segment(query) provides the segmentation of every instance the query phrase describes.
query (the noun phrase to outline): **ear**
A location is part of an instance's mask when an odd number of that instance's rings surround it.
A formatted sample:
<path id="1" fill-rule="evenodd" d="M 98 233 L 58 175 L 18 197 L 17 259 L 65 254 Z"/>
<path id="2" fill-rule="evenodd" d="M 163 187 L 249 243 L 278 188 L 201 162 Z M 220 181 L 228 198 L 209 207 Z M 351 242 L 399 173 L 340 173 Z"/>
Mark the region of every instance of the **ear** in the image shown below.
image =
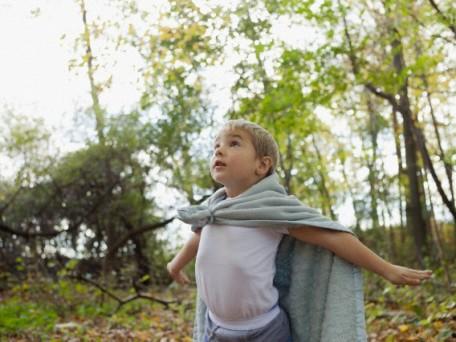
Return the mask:
<path id="1" fill-rule="evenodd" d="M 266 157 L 259 158 L 256 172 L 258 176 L 262 177 L 264 176 L 268 173 L 272 166 L 272 158 L 268 156 L 264 156 Z"/>

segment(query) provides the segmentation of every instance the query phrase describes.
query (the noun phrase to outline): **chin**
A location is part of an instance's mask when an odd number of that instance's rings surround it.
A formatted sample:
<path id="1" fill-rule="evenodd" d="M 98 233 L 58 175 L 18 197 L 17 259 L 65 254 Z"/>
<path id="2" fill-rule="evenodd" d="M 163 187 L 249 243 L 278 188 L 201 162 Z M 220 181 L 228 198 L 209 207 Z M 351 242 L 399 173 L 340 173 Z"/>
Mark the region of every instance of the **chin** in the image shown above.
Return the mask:
<path id="1" fill-rule="evenodd" d="M 223 181 L 222 177 L 219 177 L 211 173 L 211 177 L 213 181 L 219 184 L 224 185 L 224 181 Z"/>

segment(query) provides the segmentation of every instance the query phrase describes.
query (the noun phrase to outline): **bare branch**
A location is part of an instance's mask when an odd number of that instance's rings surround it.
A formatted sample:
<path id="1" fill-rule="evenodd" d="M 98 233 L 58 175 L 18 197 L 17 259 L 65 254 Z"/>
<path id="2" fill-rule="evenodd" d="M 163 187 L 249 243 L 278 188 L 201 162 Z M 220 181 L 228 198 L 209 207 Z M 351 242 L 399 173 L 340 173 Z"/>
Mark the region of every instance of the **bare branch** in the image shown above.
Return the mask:
<path id="1" fill-rule="evenodd" d="M 68 276 L 70 278 L 78 280 L 83 281 L 97 288 L 102 292 L 106 294 L 111 298 L 115 300 L 118 304 L 115 313 L 124 305 L 137 299 L 144 299 L 156 302 L 168 308 L 170 304 L 177 303 L 177 300 L 170 301 L 158 298 L 145 293 L 141 293 L 136 289 L 136 294 L 129 296 L 125 298 L 121 298 L 111 291 L 104 287 L 98 283 L 79 274 L 75 276 Z"/>
<path id="2" fill-rule="evenodd" d="M 109 250 L 104 260 L 110 260 L 115 254 L 119 248 L 120 248 L 129 240 L 134 236 L 163 227 L 174 220 L 174 217 L 161 222 L 146 224 L 139 228 L 132 230 L 127 233 L 116 242 Z M 132 226 L 125 218 L 123 218 L 124 222 L 129 225 Z"/>
<path id="3" fill-rule="evenodd" d="M 54 230 L 46 232 L 28 232 L 15 229 L 8 225 L 3 222 L 0 222 L 0 231 L 2 231 L 9 234 L 14 235 L 20 236 L 25 238 L 40 237 L 48 238 L 52 238 L 64 232 L 66 232 L 70 230 L 71 229 L 59 231 Z"/>
<path id="4" fill-rule="evenodd" d="M 373 84 L 369 83 L 368 83 L 364 85 L 367 89 L 375 95 L 388 101 L 393 107 L 393 108 L 397 108 L 398 106 L 397 102 L 395 98 L 392 94 L 387 93 L 376 87 Z"/>

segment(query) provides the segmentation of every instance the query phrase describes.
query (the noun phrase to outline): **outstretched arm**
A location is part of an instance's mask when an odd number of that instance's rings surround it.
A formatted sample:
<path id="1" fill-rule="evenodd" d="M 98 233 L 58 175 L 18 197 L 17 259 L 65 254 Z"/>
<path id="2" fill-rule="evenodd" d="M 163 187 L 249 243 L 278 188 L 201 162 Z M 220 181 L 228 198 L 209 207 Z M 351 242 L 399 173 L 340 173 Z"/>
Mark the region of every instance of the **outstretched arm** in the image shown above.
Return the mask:
<path id="1" fill-rule="evenodd" d="M 394 284 L 419 285 L 421 281 L 429 278 L 433 273 L 428 270 L 424 271 L 416 270 L 392 264 L 388 262 L 376 254 L 362 243 L 353 235 L 349 233 L 307 226 L 289 230 L 290 235 L 302 241 L 320 246 L 328 249 L 340 257 L 356 265 L 378 274 L 389 281 Z"/>
<path id="2" fill-rule="evenodd" d="M 177 283 L 182 284 L 186 284 L 190 283 L 188 276 L 183 272 L 183 268 L 196 256 L 199 244 L 200 236 L 200 231 L 193 233 L 192 235 L 182 248 L 175 256 L 167 265 L 167 269 L 170 275 Z"/>

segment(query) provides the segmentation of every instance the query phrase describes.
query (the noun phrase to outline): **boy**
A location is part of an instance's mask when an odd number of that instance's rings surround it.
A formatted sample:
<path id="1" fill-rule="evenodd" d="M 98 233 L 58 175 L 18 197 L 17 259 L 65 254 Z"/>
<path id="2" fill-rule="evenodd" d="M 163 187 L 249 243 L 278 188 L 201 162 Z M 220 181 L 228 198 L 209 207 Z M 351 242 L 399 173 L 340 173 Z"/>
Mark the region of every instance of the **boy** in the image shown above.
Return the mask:
<path id="1" fill-rule="evenodd" d="M 212 179 L 225 186 L 209 198 L 206 205 L 189 207 L 179 211 L 178 218 L 190 224 L 195 233 L 167 266 L 170 275 L 179 283 L 187 283 L 188 279 L 181 269 L 196 255 L 196 278 L 199 300 L 194 338 L 198 341 L 269 341 L 274 342 L 299 341 L 366 341 L 360 272 L 353 264 L 377 273 L 394 284 L 416 285 L 431 276 L 431 271 L 419 271 L 388 263 L 366 247 L 345 227 L 322 216 L 316 211 L 305 206 L 291 196 L 287 196 L 274 173 L 278 158 L 277 144 L 268 132 L 256 124 L 242 120 L 227 121 L 216 139 L 210 169 Z"/>

